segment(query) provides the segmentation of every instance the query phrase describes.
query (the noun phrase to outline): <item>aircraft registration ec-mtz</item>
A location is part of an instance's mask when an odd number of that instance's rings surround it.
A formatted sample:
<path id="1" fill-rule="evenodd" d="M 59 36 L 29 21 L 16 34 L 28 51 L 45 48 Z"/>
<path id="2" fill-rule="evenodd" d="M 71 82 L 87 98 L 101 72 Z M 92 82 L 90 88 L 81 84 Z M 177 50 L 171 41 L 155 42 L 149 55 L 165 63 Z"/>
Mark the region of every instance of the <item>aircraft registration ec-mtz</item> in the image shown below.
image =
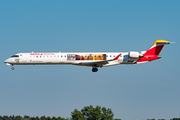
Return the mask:
<path id="1" fill-rule="evenodd" d="M 132 51 L 128 52 L 112 52 L 104 53 L 106 52 L 90 53 L 92 52 L 84 53 L 60 53 L 62 52 L 56 53 L 19 53 L 12 56 L 3 62 L 6 63 L 8 65 L 12 65 L 12 70 L 14 70 L 14 65 L 45 65 L 50 64 L 48 65 L 55 64 L 68 64 L 82 66 L 88 66 L 92 67 L 92 72 L 97 72 L 99 67 L 109 66 L 123 64 L 134 64 L 146 62 L 154 60 L 161 58 L 161 57 L 159 54 L 164 46 L 166 44 L 170 44 L 170 42 L 165 40 L 156 40 L 150 49 L 146 51 L 142 51 L 141 53 Z"/>

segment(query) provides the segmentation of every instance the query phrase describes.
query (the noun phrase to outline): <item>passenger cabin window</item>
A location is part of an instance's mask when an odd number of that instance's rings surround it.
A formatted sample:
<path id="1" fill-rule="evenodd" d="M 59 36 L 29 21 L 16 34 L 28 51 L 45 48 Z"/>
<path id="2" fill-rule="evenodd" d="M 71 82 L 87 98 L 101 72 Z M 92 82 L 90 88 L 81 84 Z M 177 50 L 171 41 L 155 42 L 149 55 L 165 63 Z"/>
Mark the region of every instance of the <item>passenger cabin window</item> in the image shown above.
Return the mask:
<path id="1" fill-rule="evenodd" d="M 19 57 L 19 55 L 13 55 L 10 57 Z"/>

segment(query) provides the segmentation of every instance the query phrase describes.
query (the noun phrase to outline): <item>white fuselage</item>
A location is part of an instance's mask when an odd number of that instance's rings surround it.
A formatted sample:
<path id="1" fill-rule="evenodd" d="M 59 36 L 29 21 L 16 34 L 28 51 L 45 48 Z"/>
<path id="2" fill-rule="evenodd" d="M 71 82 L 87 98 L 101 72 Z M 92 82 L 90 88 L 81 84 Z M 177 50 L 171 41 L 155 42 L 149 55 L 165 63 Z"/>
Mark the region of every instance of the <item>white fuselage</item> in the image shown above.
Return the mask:
<path id="1" fill-rule="evenodd" d="M 164 46 L 166 44 L 170 44 L 170 42 L 165 40 L 156 40 L 151 48 L 147 51 L 142 51 L 141 53 L 132 51 L 128 52 L 109 52 L 107 53 L 103 52 L 89 53 L 91 52 L 85 53 L 60 53 L 62 52 L 56 53 L 19 53 L 12 56 L 3 62 L 6 63 L 8 65 L 33 65 L 60 64 L 69 64 L 83 66 L 91 66 L 92 68 L 92 72 L 96 72 L 98 71 L 98 67 L 109 66 L 121 64 L 131 64 L 142 63 L 154 60 L 161 58 L 161 56 L 159 56 L 159 54 Z M 12 67 L 12 70 L 14 70 L 14 67 Z"/>
<path id="2" fill-rule="evenodd" d="M 114 61 L 109 61 L 108 64 L 105 64 L 101 66 L 96 66 L 99 67 L 108 66 L 120 64 L 133 64 L 139 59 L 132 59 L 128 57 L 128 52 L 122 53 L 118 52 L 114 53 L 64 53 L 58 52 L 60 53 L 19 53 L 4 61 L 10 64 L 17 65 L 31 65 L 56 64 L 69 64 L 85 66 L 91 66 L 93 65 L 83 64 L 81 63 L 90 63 L 95 61 L 98 62 L 111 60 Z M 113 59 L 117 57 L 120 53 L 121 54 L 118 58 L 117 60 L 114 60 Z"/>

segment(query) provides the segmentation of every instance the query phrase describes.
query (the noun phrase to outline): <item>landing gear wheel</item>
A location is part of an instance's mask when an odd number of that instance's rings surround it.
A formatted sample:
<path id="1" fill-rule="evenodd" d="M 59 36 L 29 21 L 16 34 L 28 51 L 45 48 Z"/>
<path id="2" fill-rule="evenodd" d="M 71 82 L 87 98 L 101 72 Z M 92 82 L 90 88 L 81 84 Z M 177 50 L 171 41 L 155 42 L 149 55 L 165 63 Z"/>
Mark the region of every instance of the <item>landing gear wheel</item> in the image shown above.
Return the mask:
<path id="1" fill-rule="evenodd" d="M 92 68 L 92 72 L 97 72 L 98 70 L 98 68 Z"/>

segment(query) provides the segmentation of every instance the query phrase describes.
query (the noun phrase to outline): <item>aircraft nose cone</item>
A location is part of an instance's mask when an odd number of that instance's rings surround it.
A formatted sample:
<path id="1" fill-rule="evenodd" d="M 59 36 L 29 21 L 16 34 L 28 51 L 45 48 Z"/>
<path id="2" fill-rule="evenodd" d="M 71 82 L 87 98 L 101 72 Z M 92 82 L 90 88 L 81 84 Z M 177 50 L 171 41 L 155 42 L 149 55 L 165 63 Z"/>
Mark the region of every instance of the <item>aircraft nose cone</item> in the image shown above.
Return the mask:
<path id="1" fill-rule="evenodd" d="M 7 60 L 5 60 L 4 63 L 7 63 Z"/>
<path id="2" fill-rule="evenodd" d="M 8 59 L 3 62 L 5 63 L 9 63 L 11 61 Z"/>

